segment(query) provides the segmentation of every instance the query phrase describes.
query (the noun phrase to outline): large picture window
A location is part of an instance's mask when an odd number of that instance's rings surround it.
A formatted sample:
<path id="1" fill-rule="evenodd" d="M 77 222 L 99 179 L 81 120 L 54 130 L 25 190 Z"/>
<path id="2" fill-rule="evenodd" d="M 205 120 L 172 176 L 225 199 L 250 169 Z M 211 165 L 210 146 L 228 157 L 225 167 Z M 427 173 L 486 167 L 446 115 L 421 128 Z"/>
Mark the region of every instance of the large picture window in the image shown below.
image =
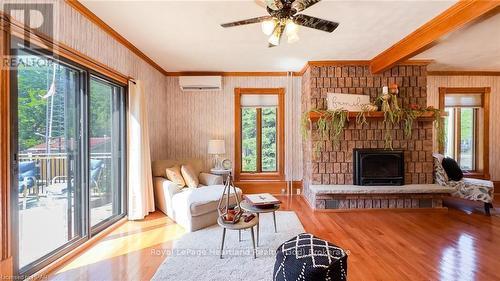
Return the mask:
<path id="1" fill-rule="evenodd" d="M 274 179 L 279 180 L 283 179 L 284 139 L 284 89 L 264 89 L 236 88 L 235 92 L 236 108 L 235 106 L 236 130 L 236 152 L 235 175 L 237 180 L 270 179 Z"/>
<path id="2" fill-rule="evenodd" d="M 94 234 L 124 216 L 125 183 L 124 179 L 125 113 L 125 86 L 66 59 L 59 59 L 25 48 L 20 41 L 12 51 L 12 55 L 39 63 L 26 65 L 22 64 L 11 72 L 11 92 L 13 114 L 12 135 L 13 159 L 17 159 L 17 168 L 13 172 L 12 184 L 13 202 L 13 234 L 15 238 L 15 269 L 21 274 L 29 274 L 36 271 L 88 239 Z"/>
<path id="3" fill-rule="evenodd" d="M 440 148 L 444 155 L 455 159 L 463 170 L 470 176 L 485 178 L 489 177 L 488 164 L 489 139 L 489 88 L 440 88 L 440 108 L 447 112 L 447 116 L 444 120 L 445 134 L 445 141 L 441 148 Z"/>

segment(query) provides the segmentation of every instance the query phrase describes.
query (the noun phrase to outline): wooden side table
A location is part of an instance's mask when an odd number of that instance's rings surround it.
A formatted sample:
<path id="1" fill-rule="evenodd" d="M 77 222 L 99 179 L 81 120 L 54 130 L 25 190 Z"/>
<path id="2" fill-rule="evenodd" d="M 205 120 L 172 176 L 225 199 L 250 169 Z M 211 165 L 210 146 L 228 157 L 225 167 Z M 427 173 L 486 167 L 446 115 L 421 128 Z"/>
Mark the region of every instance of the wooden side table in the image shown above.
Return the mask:
<path id="1" fill-rule="evenodd" d="M 260 219 L 259 213 L 273 213 L 273 218 L 275 233 L 277 232 L 275 211 L 279 210 L 280 204 L 271 205 L 270 207 L 261 207 L 250 204 L 248 201 L 245 200 L 240 203 L 240 207 L 245 211 L 247 212 L 256 213 L 258 218 Z M 261 223 L 257 223 L 257 247 L 259 244 L 259 237 L 260 229 L 259 224 Z"/>
<path id="2" fill-rule="evenodd" d="M 242 217 L 237 223 L 233 224 L 224 222 L 223 218 L 218 216 L 217 223 L 223 228 L 222 241 L 220 253 L 220 257 L 222 260 L 222 256 L 225 239 L 226 229 L 232 230 L 237 230 L 240 232 L 239 234 L 241 235 L 241 230 L 248 229 L 250 229 L 253 249 L 254 259 L 256 258 L 256 252 L 254 235 L 253 228 L 256 224 L 257 226 L 259 221 L 258 216 L 256 216 L 251 220 L 247 222 L 246 223 Z M 241 240 L 241 236 L 240 236 L 240 240 Z"/>

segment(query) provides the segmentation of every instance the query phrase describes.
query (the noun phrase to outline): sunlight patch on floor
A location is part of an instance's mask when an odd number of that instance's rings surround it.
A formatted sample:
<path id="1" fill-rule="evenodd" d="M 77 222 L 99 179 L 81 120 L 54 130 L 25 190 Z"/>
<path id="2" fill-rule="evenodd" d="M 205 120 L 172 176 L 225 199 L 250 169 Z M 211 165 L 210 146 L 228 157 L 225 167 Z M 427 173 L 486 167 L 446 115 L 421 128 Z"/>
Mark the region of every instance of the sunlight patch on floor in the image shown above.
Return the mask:
<path id="1" fill-rule="evenodd" d="M 158 227 L 150 230 L 131 234 L 127 234 L 127 231 L 123 231 L 123 228 L 130 230 L 125 226 L 117 229 L 118 232 L 112 232 L 109 236 L 119 235 L 119 237 L 106 240 L 102 240 L 62 268 L 56 272 L 61 273 L 73 269 L 85 266 L 119 256 L 124 255 L 160 244 L 175 240 L 181 237 L 186 231 L 180 226 L 176 224 L 172 224 L 170 225 L 158 225 Z M 147 226 L 155 226 L 154 221 L 148 221 Z M 166 222 L 162 220 L 163 224 Z M 132 227 L 134 230 L 136 227 Z"/>

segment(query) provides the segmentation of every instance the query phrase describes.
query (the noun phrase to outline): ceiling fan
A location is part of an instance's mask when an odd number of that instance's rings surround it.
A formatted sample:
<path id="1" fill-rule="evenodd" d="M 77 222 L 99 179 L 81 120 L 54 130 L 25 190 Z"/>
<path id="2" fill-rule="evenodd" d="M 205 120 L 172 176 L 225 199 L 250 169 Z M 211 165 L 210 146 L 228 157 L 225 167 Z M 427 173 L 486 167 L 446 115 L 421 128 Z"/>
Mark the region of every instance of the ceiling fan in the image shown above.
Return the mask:
<path id="1" fill-rule="evenodd" d="M 270 36 L 268 42 L 270 47 L 278 46 L 284 32 L 287 36 L 287 40 L 289 44 L 299 40 L 298 33 L 298 25 L 316 29 L 328 32 L 332 32 L 338 27 L 339 23 L 326 20 L 298 13 L 321 1 L 322 0 L 255 0 L 258 5 L 266 8 L 269 15 L 244 20 L 221 24 L 224 28 L 257 23 L 261 22 L 262 30 L 265 34 Z"/>

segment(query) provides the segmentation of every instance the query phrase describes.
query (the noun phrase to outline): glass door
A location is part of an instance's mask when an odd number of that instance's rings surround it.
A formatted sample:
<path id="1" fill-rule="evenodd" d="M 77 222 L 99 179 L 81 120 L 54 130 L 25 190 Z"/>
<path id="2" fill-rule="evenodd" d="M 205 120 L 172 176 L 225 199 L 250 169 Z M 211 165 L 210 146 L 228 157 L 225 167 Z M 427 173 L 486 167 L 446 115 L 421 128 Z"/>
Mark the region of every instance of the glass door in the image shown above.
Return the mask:
<path id="1" fill-rule="evenodd" d="M 90 154 L 89 172 L 90 194 L 90 220 L 92 228 L 97 228 L 118 215 L 122 212 L 122 172 L 121 168 L 123 147 L 125 138 L 122 134 L 123 113 L 122 104 L 122 88 L 108 81 L 92 75 L 90 80 L 89 103 L 89 142 L 90 146 L 89 150 Z"/>
<path id="2" fill-rule="evenodd" d="M 14 133 L 17 139 L 14 143 L 18 161 L 17 174 L 14 180 L 14 188 L 17 199 L 17 214 L 18 268 L 22 271 L 29 268 L 39 268 L 54 253 L 60 251 L 86 234 L 83 226 L 82 205 L 83 194 L 80 171 L 82 154 L 80 140 L 80 96 L 81 81 L 84 74 L 78 69 L 35 53 L 19 50 L 16 54 L 21 58 L 38 62 L 34 64 L 20 64 L 13 79 L 17 88 L 16 110 L 17 120 L 14 125 Z"/>
<path id="3" fill-rule="evenodd" d="M 12 153 L 15 160 L 12 176 L 12 200 L 14 208 L 12 234 L 14 244 L 15 268 L 17 274 L 28 275 L 37 271 L 68 252 L 125 215 L 126 182 L 125 177 L 125 88 L 114 81 L 101 76 L 88 69 L 65 59 L 57 60 L 50 56 L 23 47 L 21 43 L 17 42 L 16 48 L 11 51 L 18 61 L 26 62 L 11 71 L 12 121 Z"/>

